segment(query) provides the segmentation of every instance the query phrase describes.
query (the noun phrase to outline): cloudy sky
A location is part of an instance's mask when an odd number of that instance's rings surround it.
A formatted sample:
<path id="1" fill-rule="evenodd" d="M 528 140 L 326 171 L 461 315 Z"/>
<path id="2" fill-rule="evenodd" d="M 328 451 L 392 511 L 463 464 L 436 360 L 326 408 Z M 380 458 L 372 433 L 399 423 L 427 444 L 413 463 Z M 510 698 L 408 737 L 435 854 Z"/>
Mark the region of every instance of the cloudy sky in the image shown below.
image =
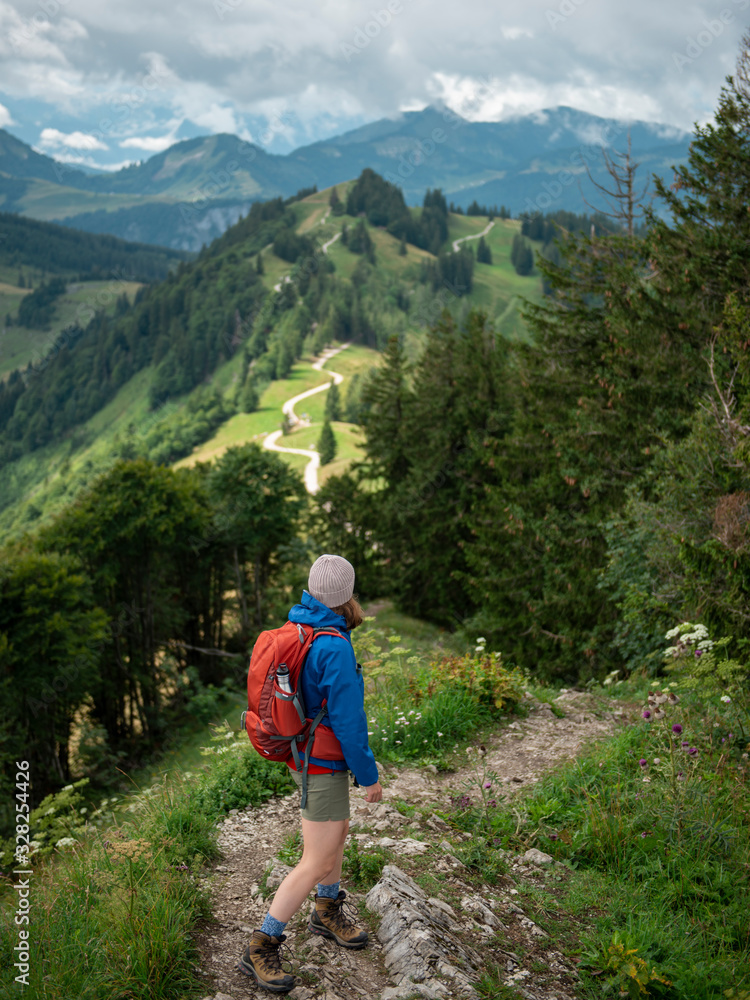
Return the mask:
<path id="1" fill-rule="evenodd" d="M 62 159 L 108 168 L 149 157 L 182 138 L 228 131 L 279 153 L 376 119 L 442 101 L 472 120 L 495 120 L 563 104 L 605 116 L 662 122 L 690 130 L 694 122 L 710 119 L 724 77 L 733 71 L 741 37 L 750 25 L 750 0 L 724 0 L 723 4 L 680 0 L 435 0 L 280 0 L 0 0 L 0 125 L 39 150 Z"/>

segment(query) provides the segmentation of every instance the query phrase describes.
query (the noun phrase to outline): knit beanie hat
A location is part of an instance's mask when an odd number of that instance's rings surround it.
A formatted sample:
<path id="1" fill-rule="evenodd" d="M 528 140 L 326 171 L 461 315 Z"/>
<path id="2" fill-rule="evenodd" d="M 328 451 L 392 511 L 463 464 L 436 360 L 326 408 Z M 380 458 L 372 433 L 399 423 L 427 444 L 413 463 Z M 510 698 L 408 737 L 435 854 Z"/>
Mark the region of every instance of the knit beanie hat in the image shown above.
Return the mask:
<path id="1" fill-rule="evenodd" d="M 337 555 L 323 554 L 315 561 L 310 570 L 308 584 L 308 590 L 311 595 L 329 608 L 339 607 L 347 602 L 353 595 L 354 590 L 355 572 L 353 566 L 344 558 Z"/>

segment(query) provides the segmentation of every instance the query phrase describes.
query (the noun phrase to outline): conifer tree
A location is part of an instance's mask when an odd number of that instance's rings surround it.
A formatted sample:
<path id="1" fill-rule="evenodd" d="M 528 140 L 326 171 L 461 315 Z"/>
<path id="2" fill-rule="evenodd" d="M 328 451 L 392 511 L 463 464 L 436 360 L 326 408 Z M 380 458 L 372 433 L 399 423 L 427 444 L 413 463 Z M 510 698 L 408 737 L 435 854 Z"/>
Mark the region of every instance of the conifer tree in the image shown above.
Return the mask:
<path id="1" fill-rule="evenodd" d="M 265 271 L 262 253 L 258 253 L 256 257 L 256 273 L 259 275 L 264 275 Z"/>
<path id="2" fill-rule="evenodd" d="M 407 247 L 407 243 L 405 237 L 406 236 L 402 236 L 399 245 L 399 250 L 398 252 L 400 256 L 406 256 L 408 252 Z"/>
<path id="3" fill-rule="evenodd" d="M 337 448 L 334 434 L 329 420 L 325 419 L 317 444 L 317 450 L 320 456 L 320 461 L 321 465 L 326 465 L 333 461 L 335 457 Z"/>
<path id="4" fill-rule="evenodd" d="M 483 236 L 480 238 L 477 250 L 477 255 L 476 259 L 478 263 L 492 264 L 493 262 L 492 253 L 490 248 Z"/>
<path id="5" fill-rule="evenodd" d="M 333 422 L 341 420 L 341 397 L 339 388 L 336 382 L 332 381 L 327 393 L 325 408 L 325 420 Z"/>
<path id="6" fill-rule="evenodd" d="M 338 194 L 337 189 L 334 185 L 329 200 L 329 205 L 334 216 L 339 216 L 345 213 L 345 206 Z"/>

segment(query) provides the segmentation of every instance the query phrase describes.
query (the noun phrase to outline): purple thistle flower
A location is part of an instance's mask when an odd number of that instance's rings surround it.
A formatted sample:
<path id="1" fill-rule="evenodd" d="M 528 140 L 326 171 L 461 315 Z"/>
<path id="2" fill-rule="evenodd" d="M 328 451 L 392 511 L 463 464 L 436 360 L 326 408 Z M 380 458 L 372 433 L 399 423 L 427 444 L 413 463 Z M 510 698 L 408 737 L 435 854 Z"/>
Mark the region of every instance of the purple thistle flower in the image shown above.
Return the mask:
<path id="1" fill-rule="evenodd" d="M 681 749 L 686 750 L 688 749 L 690 745 L 687 741 L 683 741 L 681 744 Z"/>
<path id="2" fill-rule="evenodd" d="M 558 838 L 558 834 L 556 833 L 552 833 L 549 835 L 549 839 L 553 840 L 557 840 Z"/>
<path id="3" fill-rule="evenodd" d="M 648 767 L 648 762 L 645 758 L 641 758 L 639 761 L 641 768 L 645 768 Z"/>
<path id="4" fill-rule="evenodd" d="M 491 799 L 493 800 L 489 800 L 488 805 L 493 808 L 497 808 L 497 803 L 495 799 Z"/>
<path id="5" fill-rule="evenodd" d="M 646 709 L 642 711 L 642 716 L 645 720 L 650 721 L 652 717 L 652 713 L 650 710 Z"/>
<path id="6" fill-rule="evenodd" d="M 702 656 L 702 650 L 698 649 L 697 648 L 694 655 L 697 659 L 698 658 L 701 656 Z"/>
<path id="7" fill-rule="evenodd" d="M 683 727 L 678 723 L 677 723 L 672 726 L 672 732 L 676 734 L 676 735 L 680 735 L 683 731 Z"/>
<path id="8" fill-rule="evenodd" d="M 641 838 L 645 838 L 647 835 L 647 833 L 648 832 L 644 831 L 640 833 Z"/>
<path id="9" fill-rule="evenodd" d="M 490 781 L 485 781 L 483 787 L 488 790 L 491 789 L 492 785 Z"/>
<path id="10" fill-rule="evenodd" d="M 687 752 L 691 757 L 696 757 L 698 754 L 698 750 L 694 747 L 690 747 Z"/>

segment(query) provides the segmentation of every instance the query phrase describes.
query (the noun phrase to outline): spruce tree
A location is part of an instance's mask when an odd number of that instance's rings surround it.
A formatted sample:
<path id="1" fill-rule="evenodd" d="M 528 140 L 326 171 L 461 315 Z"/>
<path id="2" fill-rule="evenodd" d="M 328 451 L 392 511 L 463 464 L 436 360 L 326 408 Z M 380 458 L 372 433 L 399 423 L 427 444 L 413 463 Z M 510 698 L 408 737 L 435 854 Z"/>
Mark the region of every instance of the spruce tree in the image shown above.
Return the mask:
<path id="1" fill-rule="evenodd" d="M 329 200 L 329 205 L 334 216 L 344 215 L 345 207 L 338 194 L 337 189 L 334 185 Z"/>
<path id="2" fill-rule="evenodd" d="M 406 256 L 408 252 L 407 248 L 407 244 L 406 240 L 404 236 L 402 236 L 399 245 L 399 250 L 398 252 L 400 256 Z"/>
<path id="3" fill-rule="evenodd" d="M 319 454 L 321 465 L 326 465 L 333 461 L 335 457 L 337 448 L 335 438 L 330 421 L 326 419 L 317 443 L 317 450 Z"/>
<path id="4" fill-rule="evenodd" d="M 341 420 L 341 396 L 339 388 L 335 381 L 332 381 L 328 390 L 325 405 L 325 420 L 333 422 Z"/>
<path id="5" fill-rule="evenodd" d="M 492 264 L 493 260 L 491 250 L 489 246 L 486 242 L 483 236 L 480 238 L 477 250 L 477 255 L 476 259 L 478 263 Z"/>
<path id="6" fill-rule="evenodd" d="M 255 270 L 258 275 L 264 275 L 265 271 L 263 260 L 262 253 L 258 253 L 256 257 L 256 266 Z"/>

